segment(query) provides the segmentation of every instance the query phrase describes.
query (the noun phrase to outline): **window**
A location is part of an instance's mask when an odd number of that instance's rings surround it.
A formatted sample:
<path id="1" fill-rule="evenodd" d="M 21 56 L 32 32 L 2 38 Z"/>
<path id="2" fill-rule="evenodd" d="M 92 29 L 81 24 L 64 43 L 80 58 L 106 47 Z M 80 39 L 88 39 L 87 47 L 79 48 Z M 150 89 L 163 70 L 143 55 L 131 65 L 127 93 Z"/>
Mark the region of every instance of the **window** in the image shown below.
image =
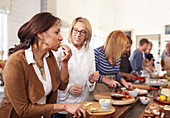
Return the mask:
<path id="1" fill-rule="evenodd" d="M 3 58 L 1 56 L 0 59 L 8 59 L 7 58 L 7 14 L 4 14 L 0 13 L 0 51 L 3 50 L 4 50 L 4 54 Z"/>

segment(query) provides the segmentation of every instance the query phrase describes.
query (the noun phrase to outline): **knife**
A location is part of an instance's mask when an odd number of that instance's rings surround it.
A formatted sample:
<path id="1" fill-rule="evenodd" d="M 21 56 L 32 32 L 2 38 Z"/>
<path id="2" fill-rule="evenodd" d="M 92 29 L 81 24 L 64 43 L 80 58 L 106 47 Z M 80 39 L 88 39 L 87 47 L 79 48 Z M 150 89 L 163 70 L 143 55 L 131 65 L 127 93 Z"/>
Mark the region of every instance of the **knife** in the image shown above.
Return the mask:
<path id="1" fill-rule="evenodd" d="M 105 112 L 113 112 L 110 110 L 93 110 L 89 112 L 94 113 Z"/>

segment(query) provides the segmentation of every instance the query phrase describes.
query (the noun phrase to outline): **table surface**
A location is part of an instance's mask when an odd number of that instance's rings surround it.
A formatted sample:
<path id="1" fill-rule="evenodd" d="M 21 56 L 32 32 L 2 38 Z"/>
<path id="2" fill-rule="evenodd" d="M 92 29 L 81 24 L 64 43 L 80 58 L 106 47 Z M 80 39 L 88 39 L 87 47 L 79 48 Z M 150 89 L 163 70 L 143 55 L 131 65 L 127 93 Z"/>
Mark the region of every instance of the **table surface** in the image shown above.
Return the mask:
<path id="1" fill-rule="evenodd" d="M 163 105 L 164 107 L 165 104 L 155 101 L 154 98 L 151 98 L 151 99 L 150 103 L 144 108 L 147 109 L 151 104 L 155 103 L 159 105 Z M 144 109 L 142 112 L 138 117 L 139 118 L 143 118 L 144 116 Z M 152 91 L 150 92 L 154 94 L 153 95 L 157 93 L 157 91 Z"/>
<path id="2" fill-rule="evenodd" d="M 151 100 L 149 104 L 148 105 L 144 105 L 140 102 L 139 98 L 141 96 L 136 97 L 136 99 L 134 103 L 127 105 L 113 105 L 113 107 L 117 110 L 112 114 L 101 116 L 89 116 L 86 118 L 104 118 L 102 117 L 107 118 L 143 118 L 144 113 L 144 109 L 148 107 L 148 106 L 153 103 L 162 104 L 160 103 L 159 103 L 155 101 L 154 100 L 152 96 L 151 98 Z M 150 90 L 148 94 L 152 95 L 150 96 L 156 95 L 158 92 L 158 90 Z M 0 86 L 0 91 L 3 92 L 3 87 Z"/>
<path id="3" fill-rule="evenodd" d="M 143 113 L 144 109 L 149 105 L 144 105 L 140 102 L 139 97 L 141 96 L 138 96 L 135 101 L 135 102 L 129 105 L 121 105 L 123 106 L 112 105 L 115 107 L 116 111 L 112 114 L 101 116 L 88 116 L 88 118 L 104 118 L 102 117 L 107 118 L 136 118 L 140 117 L 138 118 L 143 118 Z M 158 90 L 151 90 L 150 89 L 149 94 L 154 95 L 158 93 Z M 148 104 L 154 103 L 152 102 L 157 102 L 155 101 L 154 101 L 152 97 L 151 98 L 151 102 Z"/>

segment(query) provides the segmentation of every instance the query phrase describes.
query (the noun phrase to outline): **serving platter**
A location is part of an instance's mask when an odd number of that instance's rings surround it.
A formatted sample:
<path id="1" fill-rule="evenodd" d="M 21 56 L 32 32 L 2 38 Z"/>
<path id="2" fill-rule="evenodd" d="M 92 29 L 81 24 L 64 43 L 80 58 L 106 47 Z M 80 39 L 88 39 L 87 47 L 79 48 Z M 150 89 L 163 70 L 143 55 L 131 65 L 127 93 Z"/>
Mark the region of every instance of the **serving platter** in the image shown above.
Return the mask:
<path id="1" fill-rule="evenodd" d="M 135 88 L 137 89 L 133 89 L 133 90 L 138 92 L 138 95 L 147 95 L 148 94 L 148 90 L 142 89 L 141 89 Z"/>
<path id="2" fill-rule="evenodd" d="M 155 95 L 154 97 L 153 95 L 154 100 L 156 100 L 158 102 L 165 104 L 170 104 L 170 102 L 166 101 L 161 101 L 163 100 L 158 99 L 159 95 Z"/>
<path id="3" fill-rule="evenodd" d="M 98 101 L 103 98 L 104 99 L 109 99 L 113 100 L 113 105 L 122 105 L 133 104 L 131 103 L 135 102 L 135 98 L 133 97 L 129 99 L 124 98 L 121 100 L 116 100 L 112 99 L 111 94 L 113 92 L 105 92 L 101 93 L 98 93 L 94 95 L 95 100 L 99 100 Z"/>
<path id="4" fill-rule="evenodd" d="M 92 111 L 92 115 L 101 115 L 99 116 L 103 115 L 106 115 L 111 114 L 115 112 L 115 108 L 112 106 L 111 105 L 110 109 L 102 109 L 100 106 L 99 102 L 91 101 L 93 102 L 89 101 L 91 102 L 81 102 L 77 104 L 81 104 L 83 106 L 87 107 L 89 111 Z M 107 112 L 97 112 L 99 111 L 109 111 Z M 95 110 L 92 110 L 93 109 Z"/>
<path id="5" fill-rule="evenodd" d="M 165 79 L 150 79 L 150 86 L 158 88 L 166 84 L 167 84 L 168 81 Z"/>
<path id="6" fill-rule="evenodd" d="M 139 92 L 138 95 L 147 95 L 149 93 L 147 92 Z"/>

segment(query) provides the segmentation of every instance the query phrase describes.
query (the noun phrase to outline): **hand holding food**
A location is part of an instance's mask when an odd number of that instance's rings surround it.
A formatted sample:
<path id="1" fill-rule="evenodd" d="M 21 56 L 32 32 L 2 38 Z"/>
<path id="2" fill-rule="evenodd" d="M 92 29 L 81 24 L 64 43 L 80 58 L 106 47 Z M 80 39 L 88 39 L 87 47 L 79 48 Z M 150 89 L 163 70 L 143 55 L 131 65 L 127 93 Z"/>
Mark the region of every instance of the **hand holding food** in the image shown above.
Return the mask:
<path id="1" fill-rule="evenodd" d="M 61 63 L 67 63 L 72 55 L 72 51 L 71 50 L 67 45 L 61 44 L 60 45 L 62 46 L 63 52 L 63 56 L 61 61 L 63 62 Z"/>
<path id="2" fill-rule="evenodd" d="M 70 86 L 69 91 L 69 93 L 74 94 L 76 95 L 81 93 L 83 89 L 84 85 L 78 84 Z"/>
<path id="3" fill-rule="evenodd" d="M 99 71 L 97 71 L 95 72 L 90 74 L 89 77 L 89 81 L 92 83 L 96 82 L 98 80 L 99 76 Z"/>

